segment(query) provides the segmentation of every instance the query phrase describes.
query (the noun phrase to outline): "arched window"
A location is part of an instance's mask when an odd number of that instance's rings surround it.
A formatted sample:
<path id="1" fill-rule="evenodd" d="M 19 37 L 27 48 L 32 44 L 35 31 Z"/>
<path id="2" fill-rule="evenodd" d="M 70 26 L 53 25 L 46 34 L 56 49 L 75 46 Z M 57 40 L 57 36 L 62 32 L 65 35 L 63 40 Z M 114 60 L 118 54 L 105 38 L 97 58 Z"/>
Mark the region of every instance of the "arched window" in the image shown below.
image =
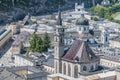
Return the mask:
<path id="1" fill-rule="evenodd" d="M 84 31 L 86 31 L 86 27 L 84 27 Z"/>
<path id="2" fill-rule="evenodd" d="M 103 35 L 102 37 L 102 41 L 104 41 Z"/>
<path id="3" fill-rule="evenodd" d="M 81 28 L 78 29 L 81 31 Z"/>
<path id="4" fill-rule="evenodd" d="M 61 37 L 60 40 L 61 43 L 65 42 L 63 41 L 63 37 Z"/>
<path id="5" fill-rule="evenodd" d="M 66 76 L 66 64 L 64 62 L 63 67 L 63 72 Z"/>
<path id="6" fill-rule="evenodd" d="M 57 36 L 55 40 L 57 43 Z"/>
<path id="7" fill-rule="evenodd" d="M 55 64 L 56 68 L 56 74 L 57 72 L 57 65 L 58 67 L 57 62 L 56 60 L 56 66 Z"/>
<path id="8" fill-rule="evenodd" d="M 68 76 L 71 76 L 71 67 L 69 63 L 68 66 Z"/>
<path id="9" fill-rule="evenodd" d="M 85 66 L 83 66 L 83 71 L 87 71 L 87 67 Z"/>
<path id="10" fill-rule="evenodd" d="M 74 69 L 74 77 L 77 78 L 78 78 L 78 66 L 75 66 Z"/>
<path id="11" fill-rule="evenodd" d="M 80 9 L 77 10 L 80 11 Z"/>
<path id="12" fill-rule="evenodd" d="M 106 36 L 106 41 L 107 43 L 108 39 Z"/>
<path id="13" fill-rule="evenodd" d="M 89 39 L 87 39 L 87 42 L 89 42 Z"/>
<path id="14" fill-rule="evenodd" d="M 95 68 L 97 69 L 98 68 L 98 64 L 96 64 Z"/>
<path id="15" fill-rule="evenodd" d="M 93 71 L 94 70 L 94 66 L 92 65 L 91 67 L 91 71 Z"/>

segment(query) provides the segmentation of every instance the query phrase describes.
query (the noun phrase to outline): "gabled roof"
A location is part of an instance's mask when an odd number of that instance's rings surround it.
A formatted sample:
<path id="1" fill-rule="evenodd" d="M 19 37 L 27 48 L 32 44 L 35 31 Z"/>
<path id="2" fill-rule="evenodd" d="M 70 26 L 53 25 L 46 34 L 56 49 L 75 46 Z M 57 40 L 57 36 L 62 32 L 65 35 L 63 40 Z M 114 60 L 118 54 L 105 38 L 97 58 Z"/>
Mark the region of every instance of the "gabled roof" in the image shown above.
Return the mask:
<path id="1" fill-rule="evenodd" d="M 25 31 L 24 31 L 20 33 L 12 44 L 12 46 L 17 46 L 21 44 L 22 42 L 29 41 L 30 36 L 29 32 Z"/>
<path id="2" fill-rule="evenodd" d="M 74 42 L 69 50 L 63 57 L 63 59 L 71 61 L 85 62 L 90 62 L 99 60 L 99 59 L 93 52 L 88 45 L 87 42 L 81 41 L 82 40 L 78 40 L 74 41 Z"/>

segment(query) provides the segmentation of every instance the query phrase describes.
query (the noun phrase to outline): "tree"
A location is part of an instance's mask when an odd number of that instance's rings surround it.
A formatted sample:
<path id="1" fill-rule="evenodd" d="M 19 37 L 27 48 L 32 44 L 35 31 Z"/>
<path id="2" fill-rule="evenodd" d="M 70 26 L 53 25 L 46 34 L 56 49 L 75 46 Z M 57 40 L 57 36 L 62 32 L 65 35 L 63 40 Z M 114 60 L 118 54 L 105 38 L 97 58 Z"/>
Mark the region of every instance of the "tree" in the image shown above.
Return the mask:
<path id="1" fill-rule="evenodd" d="M 45 33 L 43 39 L 39 36 L 36 34 L 34 32 L 31 36 L 30 43 L 29 41 L 30 45 L 30 49 L 34 52 L 39 52 L 39 53 L 47 51 L 50 46 L 50 39 L 47 33 Z"/>
<path id="2" fill-rule="evenodd" d="M 44 51 L 48 51 L 47 50 L 50 46 L 50 39 L 47 32 L 46 34 L 45 32 L 43 39 L 43 41 Z"/>
<path id="3" fill-rule="evenodd" d="M 36 45 L 35 50 L 37 52 L 41 52 L 39 53 L 43 52 L 43 42 L 41 38 L 42 37 L 37 37 L 36 41 Z"/>
<path id="4" fill-rule="evenodd" d="M 120 23 L 120 20 L 114 20 L 115 15 L 120 13 L 118 12 L 120 8 L 120 5 L 113 5 L 108 7 L 104 7 L 99 5 L 95 7 L 92 7 L 90 10 L 90 12 L 97 14 L 98 16 L 99 14 L 99 16 L 109 20 L 113 22 Z M 90 19 L 95 19 L 93 17 Z M 116 0 L 114 0 L 114 1 L 115 1 Z"/>
<path id="5" fill-rule="evenodd" d="M 96 17 L 91 17 L 91 20 L 98 21 L 100 20 Z"/>
<path id="6" fill-rule="evenodd" d="M 114 4 L 119 1 L 117 0 L 110 0 L 112 4 Z"/>
<path id="7" fill-rule="evenodd" d="M 34 53 L 36 46 L 36 41 L 38 36 L 34 33 L 31 35 L 31 38 L 29 42 L 30 44 L 30 48 Z"/>
<path id="8" fill-rule="evenodd" d="M 91 8 L 90 11 L 100 16 L 100 17 L 104 17 L 104 16 L 107 11 L 108 10 L 104 7 L 99 5 L 96 6 Z"/>

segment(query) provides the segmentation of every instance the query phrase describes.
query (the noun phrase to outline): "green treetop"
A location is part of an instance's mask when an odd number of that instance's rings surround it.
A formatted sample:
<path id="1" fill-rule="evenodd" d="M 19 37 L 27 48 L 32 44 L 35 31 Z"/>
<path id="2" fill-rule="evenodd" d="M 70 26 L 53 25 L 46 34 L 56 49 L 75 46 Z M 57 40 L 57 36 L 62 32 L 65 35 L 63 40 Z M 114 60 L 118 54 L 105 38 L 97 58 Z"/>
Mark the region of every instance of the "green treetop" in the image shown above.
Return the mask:
<path id="1" fill-rule="evenodd" d="M 42 53 L 43 52 L 47 51 L 50 46 L 50 39 L 47 33 L 45 33 L 43 39 L 39 36 L 37 34 L 33 33 L 31 36 L 30 42 L 28 43 L 30 43 L 30 47 L 31 51 L 36 52 Z"/>
<path id="2" fill-rule="evenodd" d="M 38 36 L 34 33 L 31 35 L 30 43 L 29 41 L 30 45 L 30 49 L 34 52 L 36 47 L 36 41 Z"/>
<path id="3" fill-rule="evenodd" d="M 47 32 L 46 34 L 45 32 L 43 39 L 43 41 L 44 51 L 48 51 L 47 50 L 50 46 L 50 39 Z"/>

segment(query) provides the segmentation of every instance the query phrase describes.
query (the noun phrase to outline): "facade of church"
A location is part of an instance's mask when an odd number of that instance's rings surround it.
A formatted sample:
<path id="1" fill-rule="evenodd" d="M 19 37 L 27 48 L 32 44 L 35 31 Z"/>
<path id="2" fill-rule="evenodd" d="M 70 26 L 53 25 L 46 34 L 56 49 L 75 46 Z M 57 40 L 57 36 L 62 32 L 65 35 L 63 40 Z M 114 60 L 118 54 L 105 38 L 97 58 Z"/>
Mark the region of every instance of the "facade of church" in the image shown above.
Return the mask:
<path id="1" fill-rule="evenodd" d="M 95 55 L 93 51 L 91 50 L 86 41 L 83 41 L 79 39 L 74 41 L 72 45 L 66 50 L 64 44 L 64 37 L 65 33 L 64 33 L 65 31 L 62 25 L 61 12 L 59 12 L 57 25 L 55 30 L 54 37 L 54 67 L 55 71 L 53 72 L 58 73 L 59 73 L 69 76 L 73 77 L 78 78 L 81 73 L 87 73 L 97 70 L 99 65 L 99 57 Z M 79 23 L 82 24 L 87 24 L 86 23 L 86 22 L 84 23 L 84 20 L 83 23 Z M 86 26 L 85 28 L 87 29 Z M 79 21 L 81 22 L 83 21 Z M 85 32 L 87 32 L 86 30 Z"/>

